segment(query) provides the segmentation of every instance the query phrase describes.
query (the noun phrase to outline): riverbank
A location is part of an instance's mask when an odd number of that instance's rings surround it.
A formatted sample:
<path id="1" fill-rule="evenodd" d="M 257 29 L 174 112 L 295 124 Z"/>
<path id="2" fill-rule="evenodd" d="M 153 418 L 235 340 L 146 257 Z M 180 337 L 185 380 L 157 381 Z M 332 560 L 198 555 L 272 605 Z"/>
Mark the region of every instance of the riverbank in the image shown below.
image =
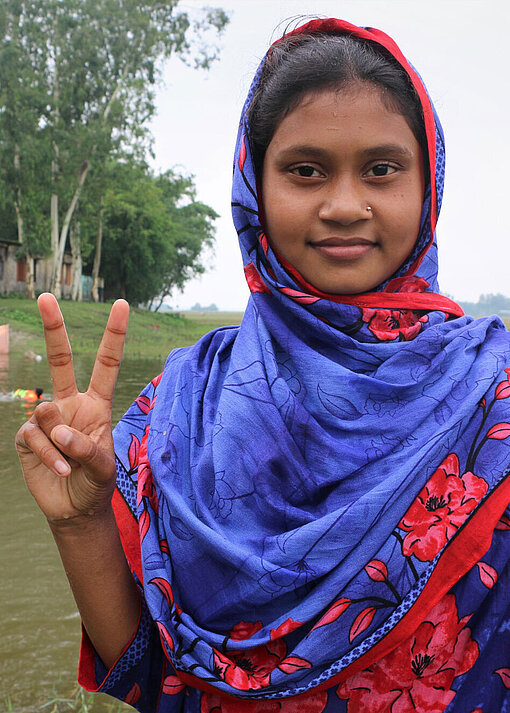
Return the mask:
<path id="1" fill-rule="evenodd" d="M 221 326 L 240 323 L 243 316 L 241 312 L 197 312 L 175 313 L 165 312 L 157 313 L 131 307 L 129 328 L 125 348 L 125 356 L 164 357 L 174 348 L 193 344 L 208 331 Z M 44 341 L 39 313 L 35 301 L 14 297 L 0 298 L 0 324 L 9 324 L 11 337 L 11 353 L 19 353 L 31 350 L 37 354 L 45 354 Z M 80 303 L 62 300 L 61 306 L 74 354 L 95 354 L 108 317 L 111 304 Z"/>

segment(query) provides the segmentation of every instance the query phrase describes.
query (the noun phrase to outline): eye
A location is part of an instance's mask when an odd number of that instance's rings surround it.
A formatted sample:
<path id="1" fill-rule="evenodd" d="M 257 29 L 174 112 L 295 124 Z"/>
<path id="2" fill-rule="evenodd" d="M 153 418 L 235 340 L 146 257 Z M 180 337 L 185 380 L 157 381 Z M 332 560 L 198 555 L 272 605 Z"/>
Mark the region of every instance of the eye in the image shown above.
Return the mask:
<path id="1" fill-rule="evenodd" d="M 302 165 L 296 166 L 290 169 L 291 173 L 300 177 L 311 178 L 322 177 L 323 175 L 320 171 L 311 165 L 304 164 Z"/>
<path id="2" fill-rule="evenodd" d="M 397 168 L 387 163 L 378 163 L 370 168 L 365 175 L 379 177 L 384 177 L 390 175 L 395 172 L 396 172 Z"/>

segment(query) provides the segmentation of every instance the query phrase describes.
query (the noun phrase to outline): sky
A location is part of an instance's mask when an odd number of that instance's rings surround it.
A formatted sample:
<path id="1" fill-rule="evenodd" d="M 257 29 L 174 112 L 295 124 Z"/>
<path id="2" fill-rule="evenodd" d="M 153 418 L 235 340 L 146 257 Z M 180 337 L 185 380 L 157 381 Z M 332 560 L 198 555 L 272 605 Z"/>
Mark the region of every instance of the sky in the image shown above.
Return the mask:
<path id="1" fill-rule="evenodd" d="M 377 27 L 393 37 L 424 79 L 445 131 L 447 159 L 445 193 L 438 228 L 441 290 L 458 300 L 477 301 L 480 294 L 501 293 L 510 296 L 510 195 L 509 188 L 510 154 L 510 91 L 507 28 L 510 22 L 510 3 L 504 0 L 297 0 L 211 0 L 206 4 L 223 6 L 231 18 L 221 41 L 221 55 L 208 72 L 191 69 L 174 57 L 163 67 L 163 81 L 156 95 L 157 114 L 150 127 L 154 137 L 154 169 L 162 172 L 172 167 L 194 175 L 198 199 L 214 208 L 218 214 L 215 247 L 207 258 L 208 272 L 188 283 L 183 293 L 174 293 L 168 302 L 176 309 L 187 309 L 199 302 L 202 306 L 214 303 L 221 310 L 244 310 L 248 297 L 236 235 L 231 219 L 230 202 L 233 151 L 241 109 L 254 73 L 269 44 L 281 35 L 287 20 L 298 15 L 337 16 L 355 24 Z M 181 7 L 192 10 L 205 5 L 205 1 L 183 0 Z"/>

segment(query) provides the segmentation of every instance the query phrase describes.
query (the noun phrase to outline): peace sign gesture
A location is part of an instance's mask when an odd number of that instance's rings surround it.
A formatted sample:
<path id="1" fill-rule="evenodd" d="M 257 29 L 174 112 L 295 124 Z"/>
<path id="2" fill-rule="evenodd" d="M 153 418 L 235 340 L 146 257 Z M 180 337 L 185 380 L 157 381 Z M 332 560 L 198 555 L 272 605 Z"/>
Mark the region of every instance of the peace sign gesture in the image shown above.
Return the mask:
<path id="1" fill-rule="evenodd" d="M 115 469 L 111 417 L 112 397 L 120 365 L 127 327 L 129 312 L 128 304 L 120 299 L 112 307 L 104 334 L 96 358 L 88 389 L 85 393 L 79 392 L 76 385 L 71 350 L 60 309 L 53 295 L 46 293 L 39 297 L 38 304 L 44 327 L 47 355 L 53 386 L 54 402 L 39 404 L 30 420 L 17 432 L 16 444 L 27 486 L 48 520 L 53 522 L 102 513 L 109 508 L 115 484 Z"/>

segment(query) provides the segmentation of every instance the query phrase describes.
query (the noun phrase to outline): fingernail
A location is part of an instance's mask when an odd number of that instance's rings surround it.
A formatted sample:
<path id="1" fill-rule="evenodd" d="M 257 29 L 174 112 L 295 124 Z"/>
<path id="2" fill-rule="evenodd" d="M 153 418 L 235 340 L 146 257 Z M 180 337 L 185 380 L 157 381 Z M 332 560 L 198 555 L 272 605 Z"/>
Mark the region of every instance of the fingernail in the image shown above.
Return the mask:
<path id="1" fill-rule="evenodd" d="M 56 431 L 54 435 L 54 440 L 64 446 L 68 446 L 72 438 L 72 432 L 68 429 L 64 427 L 59 427 Z"/>
<path id="2" fill-rule="evenodd" d="M 60 460 L 55 463 L 54 467 L 56 472 L 62 475 L 64 475 L 68 473 L 70 468 L 69 464 L 62 460 Z"/>

